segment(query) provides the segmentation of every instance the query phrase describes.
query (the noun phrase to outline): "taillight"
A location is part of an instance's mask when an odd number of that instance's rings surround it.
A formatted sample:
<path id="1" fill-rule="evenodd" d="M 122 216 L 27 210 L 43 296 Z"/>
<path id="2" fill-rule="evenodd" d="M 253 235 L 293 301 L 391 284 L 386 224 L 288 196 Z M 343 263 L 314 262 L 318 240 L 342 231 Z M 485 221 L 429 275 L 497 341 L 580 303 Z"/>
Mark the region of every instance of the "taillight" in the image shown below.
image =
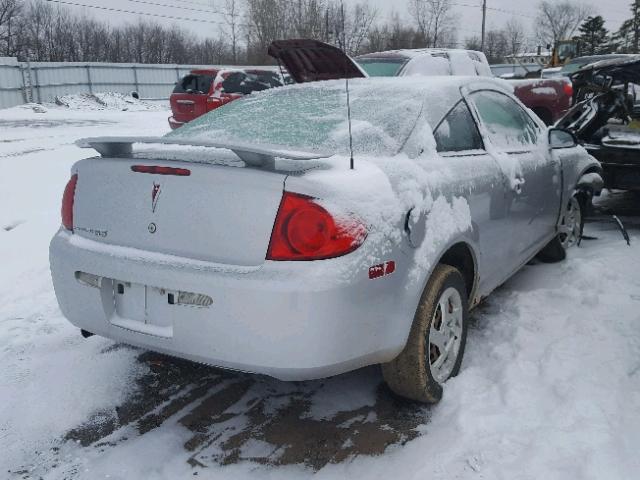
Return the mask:
<path id="1" fill-rule="evenodd" d="M 563 89 L 565 94 L 570 97 L 572 97 L 574 92 L 573 87 L 571 82 L 565 82 Z"/>
<path id="2" fill-rule="evenodd" d="M 61 215 L 62 219 L 62 225 L 68 230 L 73 231 L 73 212 L 75 192 L 78 178 L 77 174 L 72 175 L 65 188 L 62 201 Z"/>
<path id="3" fill-rule="evenodd" d="M 278 211 L 267 254 L 267 260 L 287 261 L 294 260 L 318 260 L 338 257 L 354 251 L 362 244 L 366 236 L 366 227 L 358 221 L 337 222 L 329 212 L 306 195 L 285 192 Z"/>

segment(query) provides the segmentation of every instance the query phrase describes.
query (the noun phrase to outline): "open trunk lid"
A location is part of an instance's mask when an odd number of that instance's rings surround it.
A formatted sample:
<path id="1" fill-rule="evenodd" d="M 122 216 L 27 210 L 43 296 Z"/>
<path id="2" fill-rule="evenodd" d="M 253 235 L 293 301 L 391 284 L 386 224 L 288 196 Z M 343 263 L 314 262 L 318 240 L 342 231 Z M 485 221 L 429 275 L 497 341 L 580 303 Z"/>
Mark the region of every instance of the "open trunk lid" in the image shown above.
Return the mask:
<path id="1" fill-rule="evenodd" d="M 132 154 L 132 143 L 160 143 L 163 139 L 138 139 L 115 138 L 111 139 L 88 139 L 78 142 L 82 146 L 96 148 L 106 158 L 93 158 L 76 163 L 77 182 L 74 206 L 74 234 L 102 243 L 132 248 L 190 259 L 239 266 L 258 266 L 264 262 L 273 226 L 282 196 L 286 174 L 270 169 L 246 167 L 236 160 L 236 166 L 230 166 L 228 161 L 221 164 L 155 159 L 162 158 L 163 150 L 145 152 L 141 159 Z M 285 151 L 270 150 L 265 147 L 236 146 L 232 147 L 243 150 L 242 155 L 269 158 L 274 155 L 287 156 Z M 312 154 L 297 153 L 288 156 L 305 159 Z M 164 139 L 168 143 L 181 143 L 176 140 Z M 228 159 L 229 152 L 211 152 L 215 155 L 226 153 Z"/>
<path id="2" fill-rule="evenodd" d="M 339 48 L 316 40 L 304 39 L 293 39 L 291 40 L 277 40 L 272 42 L 268 49 L 268 54 L 285 67 L 293 79 L 298 83 L 349 78 L 363 78 L 367 76 L 354 61 Z"/>

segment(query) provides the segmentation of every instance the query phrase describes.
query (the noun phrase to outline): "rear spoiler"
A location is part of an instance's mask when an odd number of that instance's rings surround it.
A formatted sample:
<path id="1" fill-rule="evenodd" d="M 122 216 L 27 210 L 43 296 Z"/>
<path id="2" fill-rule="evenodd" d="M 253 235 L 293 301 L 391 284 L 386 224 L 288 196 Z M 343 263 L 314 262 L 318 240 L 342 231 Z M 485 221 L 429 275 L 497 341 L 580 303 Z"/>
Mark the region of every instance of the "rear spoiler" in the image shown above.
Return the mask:
<path id="1" fill-rule="evenodd" d="M 94 138 L 85 138 L 77 141 L 76 145 L 81 148 L 94 148 L 102 157 L 114 157 L 130 155 L 133 153 L 133 144 L 144 144 L 167 145 L 189 146 L 215 148 L 230 150 L 248 165 L 259 167 L 274 167 L 275 158 L 280 158 L 299 161 L 305 161 L 331 157 L 333 155 L 325 152 L 308 152 L 292 150 L 285 146 L 253 144 L 234 142 L 189 140 L 185 139 L 161 137 L 96 137 Z"/>

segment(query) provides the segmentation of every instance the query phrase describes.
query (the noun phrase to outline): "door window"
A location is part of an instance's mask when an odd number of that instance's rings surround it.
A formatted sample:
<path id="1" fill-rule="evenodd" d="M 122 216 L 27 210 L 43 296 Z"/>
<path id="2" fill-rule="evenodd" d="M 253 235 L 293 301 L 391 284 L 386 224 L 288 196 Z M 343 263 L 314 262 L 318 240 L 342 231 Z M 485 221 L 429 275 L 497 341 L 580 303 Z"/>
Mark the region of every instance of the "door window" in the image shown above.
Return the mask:
<path id="1" fill-rule="evenodd" d="M 472 98 L 476 106 L 481 120 L 492 143 L 497 147 L 509 150 L 528 150 L 537 143 L 539 128 L 533 120 L 514 100 L 503 94 L 492 91 L 481 91 L 472 94 Z"/>
<path id="2" fill-rule="evenodd" d="M 465 102 L 461 100 L 447 115 L 438 127 L 434 133 L 438 152 L 456 152 L 474 150 L 481 150 L 484 148 L 482 140 L 474 120 Z"/>

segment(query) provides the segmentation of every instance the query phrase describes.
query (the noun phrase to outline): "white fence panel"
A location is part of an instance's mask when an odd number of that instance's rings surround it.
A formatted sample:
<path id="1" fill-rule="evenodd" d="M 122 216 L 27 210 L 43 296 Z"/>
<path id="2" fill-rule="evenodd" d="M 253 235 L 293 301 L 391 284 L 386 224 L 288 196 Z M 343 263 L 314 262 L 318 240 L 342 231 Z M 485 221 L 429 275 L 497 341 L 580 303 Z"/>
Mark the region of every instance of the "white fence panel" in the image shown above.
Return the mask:
<path id="1" fill-rule="evenodd" d="M 177 81 L 193 69 L 228 68 L 243 68 L 239 67 L 193 65 L 161 65 L 110 63 L 38 62 L 34 62 L 29 65 L 12 60 L 12 62 L 0 63 L 0 109 L 24 103 L 25 97 L 31 94 L 34 101 L 39 103 L 54 102 L 58 96 L 73 94 L 107 92 L 128 93 L 136 91 L 142 99 L 152 99 L 157 100 L 168 99 Z"/>
<path id="2" fill-rule="evenodd" d="M 0 64 L 0 108 L 6 108 L 25 103 L 24 95 L 22 73 L 20 65 Z"/>

